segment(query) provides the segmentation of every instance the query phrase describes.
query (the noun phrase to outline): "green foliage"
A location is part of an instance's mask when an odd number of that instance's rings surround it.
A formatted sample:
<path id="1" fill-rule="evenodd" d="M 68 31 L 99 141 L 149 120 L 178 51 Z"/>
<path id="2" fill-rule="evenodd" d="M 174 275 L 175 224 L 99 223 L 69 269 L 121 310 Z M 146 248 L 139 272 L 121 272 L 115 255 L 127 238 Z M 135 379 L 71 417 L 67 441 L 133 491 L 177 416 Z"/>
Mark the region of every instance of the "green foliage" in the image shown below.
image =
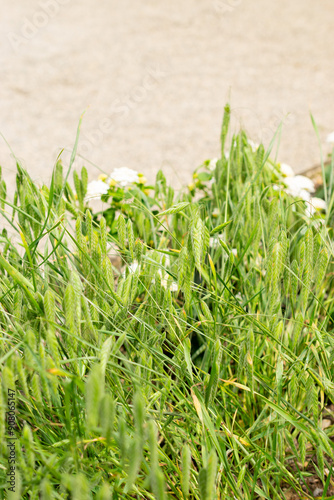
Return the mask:
<path id="1" fill-rule="evenodd" d="M 309 214 L 305 203 L 274 187 L 285 182 L 278 165 L 271 161 L 263 146 L 253 149 L 242 131 L 232 138 L 228 159 L 225 155 L 231 109 L 226 106 L 221 135 L 222 158 L 206 162 L 196 171 L 189 189 L 176 195 L 160 171 L 153 186 L 146 186 L 143 177 L 126 187 L 114 183 L 102 198 L 110 204 L 103 213 L 93 213 L 86 198 L 88 180 L 86 168 L 73 176 L 75 194 L 63 173 L 61 162 L 57 162 L 51 186 L 38 189 L 21 166 L 17 166 L 17 188 L 13 204 L 6 199 L 6 184 L 1 180 L 1 214 L 11 231 L 3 229 L 0 240 L 0 304 L 1 350 L 0 433 L 5 434 L 8 389 L 15 389 L 18 498 L 94 498 L 103 500 L 117 498 L 284 499 L 287 485 L 300 495 L 307 476 L 306 464 L 313 463 L 313 471 L 323 483 L 334 455 L 332 426 L 323 430 L 321 423 L 324 408 L 334 402 L 334 315 L 332 281 L 333 272 L 331 214 Z M 1 442 L 0 469 L 1 484 L 5 484 L 9 449 Z"/>

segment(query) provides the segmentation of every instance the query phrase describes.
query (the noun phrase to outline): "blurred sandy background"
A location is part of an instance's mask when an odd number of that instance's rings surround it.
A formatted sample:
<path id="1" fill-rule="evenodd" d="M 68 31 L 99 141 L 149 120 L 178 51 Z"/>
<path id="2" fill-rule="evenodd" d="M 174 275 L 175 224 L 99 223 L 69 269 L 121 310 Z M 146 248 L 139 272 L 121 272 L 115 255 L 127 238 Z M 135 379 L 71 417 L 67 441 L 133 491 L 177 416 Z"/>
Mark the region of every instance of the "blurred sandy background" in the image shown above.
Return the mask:
<path id="1" fill-rule="evenodd" d="M 3 0 L 0 9 L 0 64 L 1 70 L 0 129 L 15 154 L 38 182 L 49 179 L 56 158 L 62 148 L 65 166 L 74 141 L 79 117 L 86 110 L 82 126 L 77 167 L 86 164 L 92 180 L 101 171 L 109 172 L 116 167 L 126 166 L 142 172 L 151 180 L 159 168 L 163 168 L 176 186 L 190 181 L 190 173 L 204 160 L 218 155 L 220 128 L 224 104 L 230 99 L 233 110 L 232 130 L 236 131 L 243 124 L 254 141 L 268 144 L 281 120 L 285 120 L 278 158 L 300 171 L 319 162 L 319 149 L 309 116 L 310 110 L 316 119 L 325 153 L 331 148 L 325 143 L 326 135 L 334 130 L 334 0 L 208 0 L 121 0 L 14 0 Z M 0 161 L 7 179 L 14 179 L 15 163 L 7 144 L 0 138 Z"/>

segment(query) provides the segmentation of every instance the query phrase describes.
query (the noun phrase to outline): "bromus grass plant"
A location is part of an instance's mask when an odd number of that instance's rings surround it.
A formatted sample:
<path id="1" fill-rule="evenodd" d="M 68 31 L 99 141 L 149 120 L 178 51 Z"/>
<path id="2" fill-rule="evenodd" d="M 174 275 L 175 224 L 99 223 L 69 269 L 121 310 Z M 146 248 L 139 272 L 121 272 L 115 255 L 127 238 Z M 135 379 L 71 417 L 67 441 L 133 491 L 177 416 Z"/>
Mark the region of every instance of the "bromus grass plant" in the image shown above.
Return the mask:
<path id="1" fill-rule="evenodd" d="M 58 161 L 49 187 L 37 188 L 25 170 L 17 164 L 17 187 L 13 202 L 6 199 L 6 183 L 1 181 L 1 216 L 21 240 L 18 246 L 3 228 L 0 241 L 0 323 L 1 333 L 0 450 L 1 498 L 99 500 L 123 498 L 152 499 L 287 499 L 310 498 L 333 498 L 332 466 L 334 458 L 334 353 L 333 256 L 332 211 L 310 210 L 312 199 L 289 194 L 281 166 L 270 159 L 270 152 L 249 142 L 244 131 L 233 137 L 226 155 L 230 108 L 226 105 L 221 136 L 221 159 L 203 163 L 187 190 L 176 194 L 160 171 L 153 186 L 148 186 L 141 175 L 126 183 L 119 175 L 89 187 L 86 169 L 74 174 L 74 190 L 68 182 L 70 169 L 64 178 L 62 163 Z M 100 186 L 107 209 L 98 213 L 90 209 L 90 195 Z M 332 200 L 332 183 L 326 183 L 326 200 Z M 117 265 L 110 253 L 116 253 L 123 264 Z M 10 460 L 15 457 L 12 476 Z"/>

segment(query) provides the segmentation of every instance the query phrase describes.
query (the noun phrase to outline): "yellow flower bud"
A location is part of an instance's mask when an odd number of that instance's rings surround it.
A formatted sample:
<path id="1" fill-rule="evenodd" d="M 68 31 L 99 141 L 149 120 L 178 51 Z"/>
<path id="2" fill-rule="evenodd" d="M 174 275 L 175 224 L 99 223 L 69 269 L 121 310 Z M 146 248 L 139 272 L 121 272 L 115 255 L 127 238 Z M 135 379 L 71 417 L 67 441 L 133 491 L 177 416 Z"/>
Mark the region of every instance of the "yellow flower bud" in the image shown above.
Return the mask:
<path id="1" fill-rule="evenodd" d="M 112 179 L 109 184 L 110 187 L 113 187 L 117 184 L 115 180 L 113 179 Z"/>
<path id="2" fill-rule="evenodd" d="M 144 184 L 148 181 L 147 180 L 144 176 L 140 176 L 139 178 L 139 182 L 140 184 Z"/>
<path id="3" fill-rule="evenodd" d="M 194 183 L 192 183 L 188 185 L 188 187 L 189 191 L 193 191 L 195 188 L 196 187 Z"/>
<path id="4" fill-rule="evenodd" d="M 98 180 L 100 180 L 104 182 L 107 178 L 108 176 L 105 174 L 101 174 L 98 176 Z"/>

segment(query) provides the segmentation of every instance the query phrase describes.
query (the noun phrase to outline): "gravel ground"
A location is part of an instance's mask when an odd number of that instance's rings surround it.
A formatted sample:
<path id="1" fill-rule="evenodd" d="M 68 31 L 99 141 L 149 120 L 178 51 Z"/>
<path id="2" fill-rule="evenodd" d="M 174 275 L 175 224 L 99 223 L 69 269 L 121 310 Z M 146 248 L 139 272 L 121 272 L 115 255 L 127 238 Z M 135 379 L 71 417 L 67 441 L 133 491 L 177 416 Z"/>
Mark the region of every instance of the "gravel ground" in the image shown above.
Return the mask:
<path id="1" fill-rule="evenodd" d="M 49 179 L 56 156 L 64 147 L 63 158 L 66 163 L 75 138 L 79 117 L 85 110 L 76 166 L 87 165 L 91 180 L 102 170 L 109 173 L 114 167 L 126 166 L 141 171 L 151 180 L 158 169 L 163 168 L 176 187 L 190 180 L 190 174 L 203 160 L 218 155 L 220 126 L 224 104 L 230 99 L 233 110 L 232 129 L 236 131 L 241 123 L 255 140 L 268 144 L 281 120 L 285 120 L 278 155 L 279 160 L 290 164 L 298 172 L 319 162 L 319 148 L 309 115 L 311 110 L 316 120 L 325 152 L 329 151 L 325 136 L 334 129 L 334 34 L 333 30 L 334 0 L 258 0 L 251 2 L 244 0 L 168 0 L 121 0 L 29 0 L 3 1 L 0 8 L 0 63 L 1 69 L 0 130 L 15 154 L 38 182 Z M 14 181 L 15 161 L 5 141 L 0 140 L 0 162 L 9 180 Z"/>

